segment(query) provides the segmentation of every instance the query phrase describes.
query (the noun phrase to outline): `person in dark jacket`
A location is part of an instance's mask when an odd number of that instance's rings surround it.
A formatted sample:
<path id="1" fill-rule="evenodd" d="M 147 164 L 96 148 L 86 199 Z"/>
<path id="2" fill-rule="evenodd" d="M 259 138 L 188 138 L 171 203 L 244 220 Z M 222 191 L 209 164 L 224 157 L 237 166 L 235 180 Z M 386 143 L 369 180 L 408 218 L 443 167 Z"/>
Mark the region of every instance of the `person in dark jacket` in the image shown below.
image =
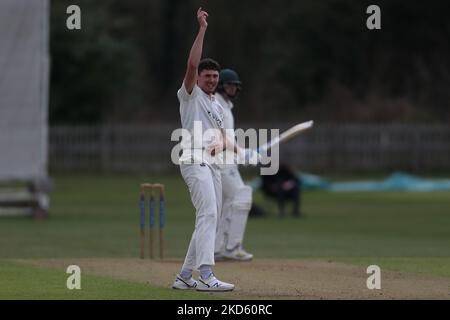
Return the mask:
<path id="1" fill-rule="evenodd" d="M 301 217 L 302 215 L 300 210 L 301 204 L 301 180 L 289 166 L 285 164 L 281 164 L 276 175 L 262 175 L 262 190 L 265 195 L 276 200 L 278 206 L 280 218 L 285 216 L 285 205 L 289 202 L 293 203 L 292 215 L 296 217 Z"/>

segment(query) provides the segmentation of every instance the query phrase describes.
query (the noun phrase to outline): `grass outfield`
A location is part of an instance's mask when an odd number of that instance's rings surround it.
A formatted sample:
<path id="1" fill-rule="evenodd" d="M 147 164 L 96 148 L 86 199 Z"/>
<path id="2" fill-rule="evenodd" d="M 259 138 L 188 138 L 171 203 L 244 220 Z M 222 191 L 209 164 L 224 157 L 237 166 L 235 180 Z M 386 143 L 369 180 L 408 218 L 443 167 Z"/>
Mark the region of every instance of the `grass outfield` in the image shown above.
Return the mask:
<path id="1" fill-rule="evenodd" d="M 284 220 L 277 217 L 274 203 L 264 199 L 259 192 L 254 195 L 255 201 L 265 207 L 270 213 L 267 218 L 249 219 L 245 242 L 246 248 L 258 258 L 281 259 L 308 259 L 331 260 L 357 265 L 379 264 L 384 268 L 400 271 L 416 272 L 446 277 L 450 277 L 450 233 L 448 229 L 450 222 L 450 193 L 443 192 L 425 193 L 342 193 L 308 192 L 303 195 L 303 210 L 306 215 L 301 220 L 287 216 Z M 120 176 L 57 176 L 55 180 L 55 189 L 51 198 L 51 216 L 42 222 L 24 218 L 1 218 L 0 229 L 0 254 L 2 274 L 2 284 L 13 285 L 14 274 L 27 274 L 30 267 L 11 262 L 11 259 L 79 258 L 137 258 L 139 249 L 138 241 L 139 217 L 139 183 L 146 181 L 158 181 L 166 184 L 166 257 L 183 259 L 193 229 L 194 214 L 186 186 L 179 176 L 161 178 Z M 98 283 L 105 281 L 112 285 L 137 286 L 133 290 L 139 299 L 140 286 L 147 288 L 145 284 L 117 283 L 115 279 L 97 278 Z M 173 299 L 171 290 L 162 289 L 156 296 Z M 23 282 L 18 281 L 16 292 L 11 291 L 11 297 L 20 297 L 19 290 Z M 52 292 L 49 296 L 65 298 L 67 293 Z M 57 276 L 40 269 L 43 278 Z M 100 297 L 109 298 L 109 294 L 105 293 Z M 67 275 L 63 272 L 60 276 L 64 279 Z M 5 297 L 5 293 L 0 291 L 0 297 Z M 155 297 L 143 294 L 149 299 Z"/>
<path id="2" fill-rule="evenodd" d="M 82 274 L 81 281 L 81 290 L 69 290 L 65 287 L 68 276 L 63 268 L 43 268 L 10 261 L 0 260 L 0 268 L 1 272 L 0 283 L 0 300 L 22 299 L 41 300 L 39 299 L 78 300 L 107 299 L 134 300 L 148 299 L 157 300 L 180 299 L 186 300 L 213 299 L 218 297 L 203 295 L 193 291 L 182 291 L 154 286 L 147 283 L 142 283 L 116 279 L 110 277 Z"/>

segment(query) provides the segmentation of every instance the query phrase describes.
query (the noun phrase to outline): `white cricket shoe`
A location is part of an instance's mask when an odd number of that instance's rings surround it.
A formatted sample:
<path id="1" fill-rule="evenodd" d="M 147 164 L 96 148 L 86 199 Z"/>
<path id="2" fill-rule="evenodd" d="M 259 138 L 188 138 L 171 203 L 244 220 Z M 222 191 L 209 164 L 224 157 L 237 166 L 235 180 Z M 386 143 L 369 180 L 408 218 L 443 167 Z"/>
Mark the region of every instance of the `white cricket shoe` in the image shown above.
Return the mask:
<path id="1" fill-rule="evenodd" d="M 187 280 L 183 278 L 178 274 L 177 274 L 176 278 L 172 286 L 173 289 L 186 290 L 194 290 L 196 289 L 198 284 L 196 280 L 195 281 L 193 277 Z"/>
<path id="2" fill-rule="evenodd" d="M 241 261 L 249 261 L 253 259 L 253 254 L 251 254 L 247 252 L 242 248 L 239 247 L 235 249 L 230 251 L 229 250 L 225 250 L 222 254 L 223 257 L 227 259 Z"/>
<path id="3" fill-rule="evenodd" d="M 234 284 L 223 282 L 217 279 L 214 275 L 215 274 L 211 274 L 209 278 L 204 280 L 200 277 L 198 281 L 198 284 L 196 290 L 199 291 L 220 292 L 231 291 L 235 288 Z"/>

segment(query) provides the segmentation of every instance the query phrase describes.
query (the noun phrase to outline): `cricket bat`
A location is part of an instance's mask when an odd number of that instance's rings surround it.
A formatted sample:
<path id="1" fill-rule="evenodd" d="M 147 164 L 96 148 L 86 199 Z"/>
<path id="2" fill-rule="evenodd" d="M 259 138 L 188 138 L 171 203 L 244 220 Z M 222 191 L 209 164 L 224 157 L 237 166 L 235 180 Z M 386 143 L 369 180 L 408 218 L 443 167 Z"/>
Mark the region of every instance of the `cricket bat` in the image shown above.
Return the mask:
<path id="1" fill-rule="evenodd" d="M 264 152 L 270 149 L 274 146 L 283 142 L 285 142 L 293 138 L 302 132 L 309 129 L 313 126 L 314 122 L 313 120 L 305 122 L 296 125 L 287 130 L 274 139 L 267 143 L 259 147 L 257 151 L 260 153 L 260 152 L 264 151 Z"/>

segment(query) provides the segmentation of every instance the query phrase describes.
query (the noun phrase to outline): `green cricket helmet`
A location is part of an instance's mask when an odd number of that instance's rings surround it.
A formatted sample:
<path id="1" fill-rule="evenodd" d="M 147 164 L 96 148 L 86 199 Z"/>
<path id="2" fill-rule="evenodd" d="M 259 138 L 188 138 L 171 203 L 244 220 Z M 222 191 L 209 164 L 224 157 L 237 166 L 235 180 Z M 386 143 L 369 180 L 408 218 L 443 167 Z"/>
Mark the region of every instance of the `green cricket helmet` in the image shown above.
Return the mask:
<path id="1" fill-rule="evenodd" d="M 219 83 L 223 85 L 224 84 L 228 83 L 233 84 L 240 86 L 242 84 L 238 75 L 234 70 L 228 69 L 224 69 L 220 71 L 219 76 Z"/>
<path id="2" fill-rule="evenodd" d="M 229 98 L 234 98 L 241 89 L 242 84 L 240 80 L 239 75 L 234 70 L 228 69 L 224 69 L 220 71 L 219 76 L 219 81 L 217 89 L 218 92 L 223 93 L 224 91 L 224 84 L 235 84 L 237 87 L 237 91 L 235 96 Z"/>

